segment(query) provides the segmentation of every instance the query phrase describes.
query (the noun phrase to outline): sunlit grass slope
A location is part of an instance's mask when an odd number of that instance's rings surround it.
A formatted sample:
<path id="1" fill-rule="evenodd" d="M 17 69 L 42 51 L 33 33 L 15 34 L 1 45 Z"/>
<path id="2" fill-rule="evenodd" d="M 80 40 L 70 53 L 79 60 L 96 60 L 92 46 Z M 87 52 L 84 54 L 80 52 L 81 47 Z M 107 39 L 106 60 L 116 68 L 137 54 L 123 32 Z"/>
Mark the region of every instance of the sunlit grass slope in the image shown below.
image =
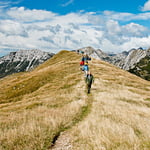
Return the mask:
<path id="1" fill-rule="evenodd" d="M 73 150 L 135 150 L 150 150 L 150 82 L 144 80 L 123 70 L 121 70 L 109 64 L 97 60 L 93 60 L 90 66 L 91 70 L 95 76 L 95 83 L 92 89 L 92 96 L 90 100 L 92 101 L 91 111 L 87 117 L 81 122 L 75 126 L 69 131 L 70 139 L 72 143 Z"/>
<path id="2" fill-rule="evenodd" d="M 68 149 L 73 150 L 149 150 L 150 148 L 150 82 L 144 80 L 127 72 L 109 64 L 98 60 L 93 59 L 89 64 L 91 71 L 95 77 L 95 82 L 92 87 L 91 94 L 87 95 L 86 92 L 83 72 L 79 71 L 79 62 L 82 56 L 72 52 L 62 51 L 31 72 L 15 74 L 7 77 L 0 80 L 0 150 L 47 150 L 45 149 L 66 150 Z"/>
<path id="3" fill-rule="evenodd" d="M 80 99 L 81 92 L 83 87 L 76 87 L 81 80 L 82 74 L 79 70 L 79 62 L 80 56 L 72 52 L 62 51 L 33 71 L 28 73 L 21 73 L 10 76 L 0 80 L 0 149 L 13 150 L 31 150 L 35 149 L 37 150 L 46 149 L 52 145 L 53 140 L 61 131 L 65 130 L 77 122 L 82 116 L 82 112 L 86 107 L 86 103 Z"/>

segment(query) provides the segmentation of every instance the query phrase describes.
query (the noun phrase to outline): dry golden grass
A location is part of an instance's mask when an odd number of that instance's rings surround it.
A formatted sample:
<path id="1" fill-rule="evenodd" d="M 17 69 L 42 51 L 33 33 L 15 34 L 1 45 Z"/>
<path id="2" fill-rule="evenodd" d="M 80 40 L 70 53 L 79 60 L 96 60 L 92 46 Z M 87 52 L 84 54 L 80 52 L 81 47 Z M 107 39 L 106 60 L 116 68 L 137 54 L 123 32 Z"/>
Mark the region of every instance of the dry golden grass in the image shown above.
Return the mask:
<path id="1" fill-rule="evenodd" d="M 89 64 L 91 71 L 95 77 L 95 82 L 92 87 L 90 96 L 86 94 L 84 79 L 83 74 L 79 69 L 79 60 L 82 57 L 72 52 L 62 51 L 51 59 L 41 65 L 32 72 L 15 74 L 7 77 L 0 80 L 0 149 L 5 150 L 47 150 L 45 149 L 65 150 L 69 149 L 74 150 L 149 150 L 150 148 L 150 82 L 146 81 L 127 72 L 119 69 L 107 63 L 93 59 Z M 58 144 L 54 141 L 57 140 L 65 144 Z M 55 147 L 51 147 L 54 142 Z"/>
<path id="2" fill-rule="evenodd" d="M 96 78 L 95 83 L 93 86 L 92 95 L 91 101 L 93 101 L 91 111 L 86 119 L 80 123 L 71 130 L 71 136 L 73 148 L 75 150 L 137 150 L 150 150 L 150 107 L 149 102 L 145 102 L 146 98 L 150 97 L 150 82 L 145 81 L 124 71 L 110 65 L 107 66 L 99 61 L 94 60 L 91 65 L 91 69 Z"/>
<path id="3" fill-rule="evenodd" d="M 39 67 L 32 72 L 22 74 L 18 74 L 10 76 L 0 81 L 0 145 L 0 149 L 4 149 L 8 150 L 13 149 L 18 150 L 22 149 L 26 150 L 30 150 L 37 149 L 35 150 L 47 149 L 52 143 L 55 136 L 59 135 L 60 132 L 65 130 L 69 128 L 79 120 L 82 113 L 87 104 L 86 105 L 85 99 L 82 92 L 82 86 L 79 86 L 80 84 L 84 86 L 84 82 L 80 82 L 82 75 L 78 68 L 79 68 L 79 64 L 78 59 L 81 57 L 71 52 L 62 51 L 44 64 Z M 75 88 L 78 84 L 78 90 Z"/>

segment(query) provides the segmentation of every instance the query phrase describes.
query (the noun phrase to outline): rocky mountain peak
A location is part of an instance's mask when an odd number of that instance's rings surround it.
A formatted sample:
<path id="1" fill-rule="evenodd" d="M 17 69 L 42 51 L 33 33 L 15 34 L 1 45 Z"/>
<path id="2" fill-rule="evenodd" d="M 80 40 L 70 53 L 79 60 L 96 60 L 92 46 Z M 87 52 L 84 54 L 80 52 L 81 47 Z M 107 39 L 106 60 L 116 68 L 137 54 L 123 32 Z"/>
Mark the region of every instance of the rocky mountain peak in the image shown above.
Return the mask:
<path id="1" fill-rule="evenodd" d="M 141 47 L 137 49 L 134 48 L 128 51 L 124 51 L 118 54 L 115 54 L 111 55 L 102 51 L 103 50 L 97 49 L 97 50 L 93 48 L 89 47 L 86 47 L 79 49 L 83 51 L 92 57 L 98 59 L 108 62 L 120 68 L 128 71 L 136 66 L 139 61 L 148 56 L 149 58 L 150 56 L 150 48 L 147 50 L 145 50 L 142 48 Z"/>
<path id="2" fill-rule="evenodd" d="M 128 70 L 134 67 L 134 65 L 140 61 L 140 60 L 146 56 L 146 51 L 142 49 L 136 49 L 138 50 L 133 50 L 129 52 L 124 61 L 124 65 L 123 65 L 122 69 Z"/>
<path id="3" fill-rule="evenodd" d="M 34 59 L 36 60 L 41 59 L 45 59 L 49 56 L 47 55 L 51 55 L 51 53 L 41 51 L 41 50 L 34 49 L 32 50 L 21 50 L 14 52 L 9 52 L 11 53 L 7 55 L 1 58 L 1 59 L 7 61 L 5 60 L 20 61 L 24 61 L 24 59 L 27 59 L 25 60 L 30 61 Z"/>
<path id="4" fill-rule="evenodd" d="M 35 49 L 31 50 L 20 50 L 15 52 L 11 52 L 7 55 L 0 58 L 0 78 L 13 73 L 25 71 L 28 71 L 35 68 L 35 67 L 44 62 L 48 59 L 52 57 L 54 55 L 53 53 L 45 52 L 44 52 L 40 50 Z"/>
<path id="5" fill-rule="evenodd" d="M 91 55 L 95 50 L 93 47 L 90 46 L 86 47 L 85 47 L 77 50 L 82 51 L 85 53 L 89 55 Z"/>

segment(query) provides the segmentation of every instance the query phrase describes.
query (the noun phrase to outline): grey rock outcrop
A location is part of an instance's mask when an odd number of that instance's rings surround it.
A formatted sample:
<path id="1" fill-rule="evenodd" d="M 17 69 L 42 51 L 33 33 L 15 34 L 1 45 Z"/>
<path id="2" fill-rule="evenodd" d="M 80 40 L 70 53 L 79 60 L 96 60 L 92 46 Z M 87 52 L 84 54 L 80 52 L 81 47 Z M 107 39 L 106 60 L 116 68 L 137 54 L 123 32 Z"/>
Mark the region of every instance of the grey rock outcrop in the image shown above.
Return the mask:
<path id="1" fill-rule="evenodd" d="M 122 69 L 127 70 L 134 68 L 137 63 L 143 58 L 147 56 L 150 56 L 150 49 L 146 50 L 144 50 L 141 48 L 135 49 L 131 49 L 131 50 L 127 52 L 128 51 L 123 51 L 122 53 L 116 54 L 111 55 L 107 53 L 105 53 L 101 50 L 99 49 L 95 50 L 94 48 L 90 47 L 84 47 L 86 48 L 82 48 L 78 50 L 83 51 L 86 53 L 90 56 L 94 58 L 106 61 Z"/>
<path id="2" fill-rule="evenodd" d="M 147 80 L 150 81 L 150 56 L 147 55 L 147 56 L 143 58 L 136 64 L 134 68 L 127 70 L 130 72 L 138 76 L 142 77 L 142 78 Z"/>
<path id="3" fill-rule="evenodd" d="M 55 54 L 47 52 L 42 52 L 44 51 L 33 49 L 35 50 L 20 50 L 16 52 L 9 52 L 11 53 L 7 55 L 0 58 L 0 78 L 4 77 L 13 73 L 21 72 L 25 71 L 29 71 L 33 69 L 40 64 L 41 64 L 50 58 Z"/>

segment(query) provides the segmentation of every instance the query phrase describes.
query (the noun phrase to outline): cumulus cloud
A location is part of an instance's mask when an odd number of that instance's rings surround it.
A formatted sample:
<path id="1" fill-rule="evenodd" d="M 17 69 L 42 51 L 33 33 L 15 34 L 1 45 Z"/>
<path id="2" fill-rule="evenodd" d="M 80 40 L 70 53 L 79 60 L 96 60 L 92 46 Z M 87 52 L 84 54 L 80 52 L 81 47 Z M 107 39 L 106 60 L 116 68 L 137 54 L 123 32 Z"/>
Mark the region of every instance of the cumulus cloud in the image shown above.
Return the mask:
<path id="1" fill-rule="evenodd" d="M 12 36 L 14 35 L 15 37 L 16 35 L 21 36 L 27 37 L 28 35 L 26 31 L 25 30 L 24 26 L 21 24 L 15 21 L 9 20 L 0 20 L 0 32 L 7 36 L 13 35 Z"/>
<path id="2" fill-rule="evenodd" d="M 131 24 L 128 24 L 122 27 L 122 31 L 123 29 L 122 33 L 127 36 L 130 37 L 147 37 L 148 36 L 150 32 L 149 29 L 148 29 L 145 27 L 141 25 L 133 23 L 129 23 Z"/>
<path id="3" fill-rule="evenodd" d="M 20 22 L 20 21 L 25 22 L 33 22 L 37 21 L 50 20 L 54 18 L 57 14 L 55 13 L 49 12 L 51 11 L 39 10 L 34 9 L 32 10 L 26 9 L 23 7 L 18 7 L 20 8 L 14 7 L 12 8 L 11 8 L 7 11 L 7 15 L 11 18 L 16 20 Z"/>
<path id="4" fill-rule="evenodd" d="M 69 22 L 70 24 L 74 23 L 72 24 L 77 25 L 89 23 L 88 18 L 89 17 L 85 14 L 75 13 L 71 13 L 64 15 L 60 16 L 56 16 L 51 22 L 51 24 L 55 24 L 55 25 L 59 23 L 60 24 L 66 25 L 65 24 L 67 25 Z"/>
<path id="5" fill-rule="evenodd" d="M 119 45 L 124 45 L 124 43 L 128 43 L 132 40 L 130 39 L 135 39 L 135 37 L 141 39 L 139 38 L 148 37 L 150 32 L 146 27 L 145 27 L 138 24 L 132 23 L 126 25 L 122 25 L 122 26 L 116 21 L 111 20 L 106 23 L 106 29 L 104 30 L 105 32 L 103 37 L 108 40 L 114 45 L 116 45 L 116 50 L 121 46 Z M 122 51 L 123 49 L 125 50 L 123 46 Z M 140 44 L 139 42 L 139 46 L 140 48 Z"/>
<path id="6" fill-rule="evenodd" d="M 143 37 L 148 36 L 148 35 L 150 32 L 147 28 L 141 25 L 134 23 L 130 23 L 126 25 L 122 25 L 121 27 L 121 24 L 120 26 L 118 22 L 113 20 L 110 20 L 106 22 L 106 28 L 105 32 L 108 36 L 112 37 L 114 36 L 118 36 L 118 40 L 120 36 L 121 39 L 122 35 L 124 38 L 125 36 L 128 37 Z"/>
<path id="7" fill-rule="evenodd" d="M 146 20 L 150 19 L 150 13 L 149 12 L 136 14 L 128 13 L 119 13 L 121 12 L 117 13 L 119 12 L 109 11 L 105 11 L 104 10 L 103 15 L 102 17 L 108 20 L 113 19 L 114 20 L 126 22 L 128 21 L 141 20 Z"/>
<path id="8" fill-rule="evenodd" d="M 134 14 L 128 13 L 120 13 L 109 11 L 105 11 L 100 13 L 92 12 L 85 12 L 71 13 L 64 15 L 60 15 L 49 11 L 39 10 L 34 10 L 26 9 L 23 7 L 14 7 L 6 10 L 1 10 L 0 19 L 0 43 L 1 55 L 5 53 L 6 49 L 32 49 L 34 48 L 53 52 L 57 52 L 62 49 L 76 49 L 87 46 L 92 46 L 95 48 L 99 48 L 105 51 L 111 51 L 118 52 L 130 49 L 134 47 L 149 47 L 150 34 L 150 30 L 144 26 L 134 22 L 134 20 L 145 20 L 149 19 L 149 13 Z M 120 22 L 124 22 L 123 24 Z"/>
<path id="9" fill-rule="evenodd" d="M 141 9 L 143 11 L 150 11 L 150 0 L 148 0 Z"/>

